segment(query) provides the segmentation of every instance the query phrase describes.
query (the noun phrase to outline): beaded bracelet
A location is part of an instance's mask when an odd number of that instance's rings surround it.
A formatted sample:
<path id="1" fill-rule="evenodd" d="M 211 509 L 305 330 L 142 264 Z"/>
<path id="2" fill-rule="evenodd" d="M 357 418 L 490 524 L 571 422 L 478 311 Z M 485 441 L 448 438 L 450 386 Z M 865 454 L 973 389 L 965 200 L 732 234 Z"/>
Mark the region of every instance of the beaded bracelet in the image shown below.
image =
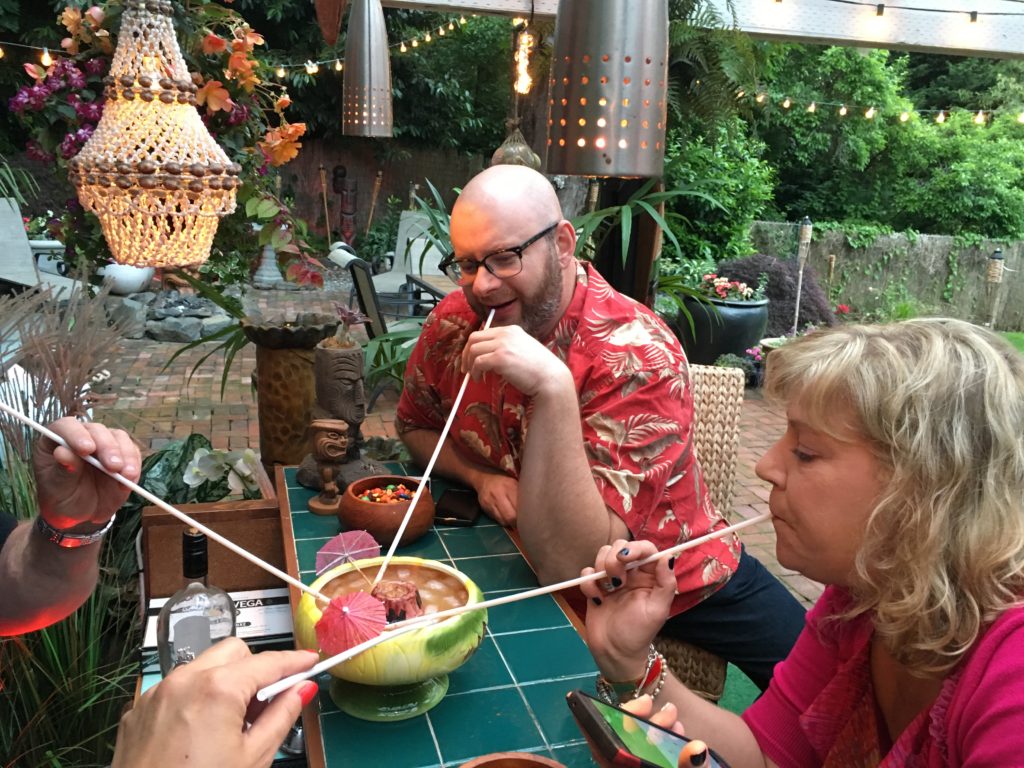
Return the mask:
<path id="1" fill-rule="evenodd" d="M 651 697 L 656 697 L 663 687 L 667 666 L 663 656 L 651 645 L 648 650 L 648 655 L 644 673 L 637 681 L 623 682 L 611 682 L 599 674 L 596 681 L 596 688 L 599 698 L 614 706 L 637 697 L 641 695 L 644 689 L 652 684 L 657 683 Z"/>

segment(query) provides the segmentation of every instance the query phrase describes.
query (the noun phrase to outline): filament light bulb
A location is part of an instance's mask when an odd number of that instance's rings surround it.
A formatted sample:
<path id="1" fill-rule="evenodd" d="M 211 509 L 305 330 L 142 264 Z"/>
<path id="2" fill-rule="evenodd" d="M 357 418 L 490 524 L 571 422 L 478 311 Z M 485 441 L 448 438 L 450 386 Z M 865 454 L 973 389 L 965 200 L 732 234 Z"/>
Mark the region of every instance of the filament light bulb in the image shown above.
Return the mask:
<path id="1" fill-rule="evenodd" d="M 49 52 L 48 48 L 44 48 L 40 58 L 41 64 L 45 67 L 49 67 L 53 62 L 52 56 Z"/>

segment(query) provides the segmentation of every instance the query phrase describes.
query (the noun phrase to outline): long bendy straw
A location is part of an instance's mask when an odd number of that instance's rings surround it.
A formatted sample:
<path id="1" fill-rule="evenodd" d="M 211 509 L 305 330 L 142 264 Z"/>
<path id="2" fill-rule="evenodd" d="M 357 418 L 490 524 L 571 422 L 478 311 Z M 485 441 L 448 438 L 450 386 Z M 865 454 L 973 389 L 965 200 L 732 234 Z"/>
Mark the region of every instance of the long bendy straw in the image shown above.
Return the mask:
<path id="1" fill-rule="evenodd" d="M 467 612 L 485 609 L 555 592 L 607 577 L 607 571 L 599 571 L 594 573 L 553 584 L 473 604 L 469 604 L 392 624 L 380 635 L 318 663 L 308 670 L 290 676 L 259 690 L 256 697 L 259 701 L 265 701 L 288 689 L 297 683 L 312 677 L 377 645 L 412 630 L 422 628 L 439 621 Z M 632 570 L 660 559 L 671 556 L 769 519 L 771 513 L 764 513 L 655 553 L 644 559 L 627 565 L 627 570 Z"/>
<path id="2" fill-rule="evenodd" d="M 93 456 L 89 455 L 79 457 L 147 500 L 188 525 L 193 527 L 236 554 L 289 584 L 326 602 L 330 602 L 329 598 L 263 560 L 164 501 L 136 483 L 117 472 L 113 472 L 105 468 L 100 461 Z M 12 407 L 0 401 L 0 410 L 58 444 L 67 448 L 78 455 L 59 435 Z"/>
<path id="3" fill-rule="evenodd" d="M 466 372 L 448 418 L 440 434 L 438 441 L 415 491 L 406 513 L 373 581 L 374 587 L 380 582 L 417 505 L 426 485 L 433 467 L 443 447 L 469 382 L 470 374 Z M 492 322 L 495 310 L 491 308 L 481 330 L 487 330 Z"/>

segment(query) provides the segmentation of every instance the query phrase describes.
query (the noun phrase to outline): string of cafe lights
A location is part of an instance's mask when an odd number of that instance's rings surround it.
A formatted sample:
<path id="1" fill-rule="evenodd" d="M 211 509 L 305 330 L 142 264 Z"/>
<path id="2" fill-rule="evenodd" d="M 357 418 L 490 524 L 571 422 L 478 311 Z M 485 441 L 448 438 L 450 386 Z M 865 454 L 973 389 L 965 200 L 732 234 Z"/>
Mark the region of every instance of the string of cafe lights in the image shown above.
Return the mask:
<path id="1" fill-rule="evenodd" d="M 884 3 L 861 0 L 824 0 L 828 2 L 845 5 L 860 6 L 872 9 L 876 17 L 883 17 L 886 11 L 940 14 L 956 15 L 963 16 L 966 23 L 977 24 L 980 17 L 1017 17 L 1024 16 L 1024 12 L 1006 11 L 980 11 L 976 9 L 960 9 L 932 8 Z M 1009 2 L 1024 2 L 1024 0 L 1005 0 Z M 781 4 L 784 0 L 774 0 L 776 4 Z"/>
<path id="2" fill-rule="evenodd" d="M 418 35 L 390 44 L 389 48 L 396 49 L 402 54 L 423 44 L 428 44 L 435 40 L 446 38 L 448 34 L 466 25 L 468 21 L 463 14 L 457 19 L 451 19 Z M 283 62 L 272 65 L 273 73 L 280 79 L 286 78 L 289 70 L 304 69 L 310 75 L 316 75 L 322 66 L 332 66 L 337 71 L 343 71 L 344 58 L 342 56 L 318 60 L 307 60 L 303 62 Z M 0 61 L 6 57 L 5 47 L 14 47 L 40 52 L 40 62 L 44 67 L 48 67 L 54 62 L 54 55 L 47 46 L 38 46 L 12 42 L 0 41 Z"/>
<path id="3" fill-rule="evenodd" d="M 798 100 L 786 95 L 773 95 L 761 90 L 749 97 L 743 90 L 736 94 L 739 99 L 750 98 L 756 106 L 762 107 L 777 106 L 783 110 L 802 111 L 813 114 L 833 114 L 839 118 L 883 119 L 887 117 L 894 117 L 901 123 L 907 123 L 915 116 L 933 120 L 939 124 L 945 123 L 953 111 L 961 111 L 973 113 L 972 121 L 978 125 L 988 124 L 994 118 L 995 110 L 973 109 L 954 107 L 947 109 L 904 109 L 897 111 L 884 111 L 873 105 L 859 105 L 834 101 Z M 1018 122 L 1024 124 L 1024 110 L 1016 118 Z"/>

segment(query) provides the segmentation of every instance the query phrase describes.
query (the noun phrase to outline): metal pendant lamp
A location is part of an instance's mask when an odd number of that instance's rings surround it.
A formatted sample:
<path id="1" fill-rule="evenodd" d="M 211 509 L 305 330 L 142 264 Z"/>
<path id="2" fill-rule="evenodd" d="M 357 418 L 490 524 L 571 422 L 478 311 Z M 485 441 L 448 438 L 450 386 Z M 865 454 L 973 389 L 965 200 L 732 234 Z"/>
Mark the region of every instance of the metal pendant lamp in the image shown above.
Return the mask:
<path id="1" fill-rule="evenodd" d="M 105 79 L 105 108 L 95 132 L 69 164 L 71 179 L 85 208 L 97 215 L 112 255 L 118 263 L 140 266 L 183 266 L 200 264 L 207 260 L 220 217 L 233 212 L 241 167 L 232 162 L 206 129 L 195 106 L 197 89 L 191 79 L 174 34 L 171 3 L 164 0 L 127 1 L 110 73 Z"/>
<path id="2" fill-rule="evenodd" d="M 665 149 L 668 50 L 668 0 L 559 0 L 551 68 L 547 152 L 547 173 L 557 174 L 623 177 L 654 177 L 662 175 Z"/>
<path id="3" fill-rule="evenodd" d="M 393 130 L 392 96 L 389 51 L 383 12 L 380 0 L 353 0 L 347 30 L 343 87 L 342 132 L 346 135 L 376 137 L 392 137 Z"/>

